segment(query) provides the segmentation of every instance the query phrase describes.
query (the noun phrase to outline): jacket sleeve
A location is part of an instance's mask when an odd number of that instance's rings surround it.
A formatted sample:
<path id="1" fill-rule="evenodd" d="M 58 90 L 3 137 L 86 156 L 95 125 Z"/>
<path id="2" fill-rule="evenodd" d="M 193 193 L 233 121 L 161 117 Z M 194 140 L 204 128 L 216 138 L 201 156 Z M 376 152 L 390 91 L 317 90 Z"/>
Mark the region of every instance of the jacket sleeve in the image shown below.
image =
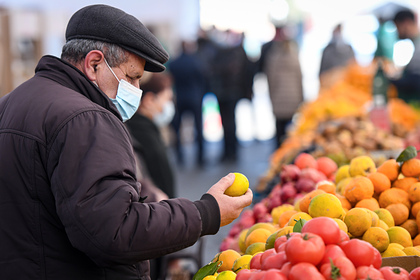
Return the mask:
<path id="1" fill-rule="evenodd" d="M 75 248 L 83 252 L 99 265 L 104 266 L 115 264 L 128 264 L 164 255 L 193 245 L 201 235 L 217 233 L 220 225 L 220 216 L 217 203 L 213 197 L 206 195 L 200 200 L 195 202 L 180 198 L 167 200 L 156 203 L 141 203 L 135 175 L 135 161 L 128 132 L 117 118 L 107 112 L 89 111 L 78 114 L 62 125 L 51 142 L 47 168 L 50 177 L 52 192 L 55 198 L 56 208 L 70 241 Z"/>

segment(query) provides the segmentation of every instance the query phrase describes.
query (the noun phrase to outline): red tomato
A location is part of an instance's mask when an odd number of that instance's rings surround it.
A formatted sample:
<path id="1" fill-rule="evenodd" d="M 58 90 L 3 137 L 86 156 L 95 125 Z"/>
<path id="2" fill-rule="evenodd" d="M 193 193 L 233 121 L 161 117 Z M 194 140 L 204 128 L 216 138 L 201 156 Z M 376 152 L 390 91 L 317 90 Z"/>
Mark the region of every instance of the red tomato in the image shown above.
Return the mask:
<path id="1" fill-rule="evenodd" d="M 414 269 L 410 272 L 409 276 L 409 280 L 420 280 L 420 267 L 418 267 Z"/>
<path id="2" fill-rule="evenodd" d="M 375 255 L 374 248 L 371 244 L 365 241 L 357 239 L 351 239 L 351 240 L 343 242 L 339 245 L 346 255 L 348 259 L 353 262 L 356 268 L 360 266 L 369 266 L 373 264 Z"/>
<path id="3" fill-rule="evenodd" d="M 344 231 L 340 229 L 340 243 L 345 241 L 349 241 L 350 239 L 349 235 Z"/>
<path id="4" fill-rule="evenodd" d="M 264 276 L 266 273 L 266 271 L 264 271 L 258 270 L 254 272 L 250 275 L 249 280 L 262 280 Z"/>
<path id="5" fill-rule="evenodd" d="M 309 263 L 301 262 L 291 267 L 290 272 L 288 278 L 290 280 L 325 280 L 324 276 L 323 276 L 313 264 Z"/>
<path id="6" fill-rule="evenodd" d="M 287 242 L 285 246 L 285 251 L 288 259 L 293 265 L 297 263 L 304 262 L 310 263 L 316 265 L 321 261 L 325 251 L 325 246 L 324 242 L 321 237 L 315 234 L 311 233 L 303 233 L 305 234 L 292 236 Z"/>
<path id="7" fill-rule="evenodd" d="M 320 270 L 323 276 L 328 280 L 352 280 L 356 279 L 356 269 L 351 261 L 347 258 L 343 256 L 339 257 L 338 257 L 334 260 L 333 260 L 329 263 L 327 263 L 323 264 Z"/>
<path id="8" fill-rule="evenodd" d="M 344 257 L 346 256 L 343 250 L 337 245 L 333 244 L 330 244 L 325 247 L 325 252 L 323 257 L 321 261 L 318 265 L 318 267 L 320 267 L 324 264 L 326 263 L 330 263 L 330 260 L 334 260 L 339 257 Z"/>
<path id="9" fill-rule="evenodd" d="M 276 252 L 274 248 L 270 249 L 269 249 L 263 252 L 261 257 L 260 260 L 261 266 L 264 263 L 265 259 L 271 256 L 276 254 Z"/>
<path id="10" fill-rule="evenodd" d="M 287 280 L 287 276 L 286 278 L 283 273 L 276 269 L 268 269 L 265 274 L 261 280 Z"/>
<path id="11" fill-rule="evenodd" d="M 377 269 L 379 269 L 382 265 L 382 257 L 379 251 L 375 248 L 374 249 L 374 257 L 372 265 Z"/>
<path id="12" fill-rule="evenodd" d="M 372 266 L 358 266 L 356 270 L 356 276 L 358 280 L 380 280 L 384 279 L 384 278 L 381 272 Z"/>
<path id="13" fill-rule="evenodd" d="M 286 262 L 286 264 L 285 262 L 280 270 L 287 278 L 289 276 L 290 270 L 292 266 L 290 262 Z"/>
<path id="14" fill-rule="evenodd" d="M 261 270 L 278 269 L 280 270 L 282 268 L 283 264 L 287 262 L 286 254 L 283 250 L 283 252 L 276 253 L 273 255 L 268 256 L 268 257 L 263 260 L 262 259 L 265 256 L 263 255 L 261 259 Z"/>
<path id="15" fill-rule="evenodd" d="M 235 279 L 238 280 L 248 280 L 251 276 L 253 272 L 251 271 L 253 270 L 245 269 L 241 269 L 237 274 Z"/>
<path id="16" fill-rule="evenodd" d="M 382 274 L 383 275 L 385 280 L 409 280 L 409 275 L 408 271 L 402 268 L 398 267 L 384 266 L 385 267 L 381 267 L 379 270 Z"/>
<path id="17" fill-rule="evenodd" d="M 261 257 L 263 253 L 259 253 L 255 255 L 251 258 L 250 265 L 250 269 L 261 269 Z"/>
<path id="18" fill-rule="evenodd" d="M 283 251 L 284 251 L 284 248 L 285 244 L 289 238 L 290 239 L 292 236 L 296 235 L 300 235 L 300 233 L 294 232 L 291 233 L 286 235 L 284 235 L 279 237 L 275 240 L 274 247 L 276 251 L 276 252 Z"/>
<path id="19" fill-rule="evenodd" d="M 326 217 L 316 217 L 306 222 L 301 229 L 301 233 L 313 233 L 319 235 L 323 240 L 326 245 L 331 244 L 337 244 L 341 242 L 340 233 L 340 229 L 338 225 L 332 218 Z"/>

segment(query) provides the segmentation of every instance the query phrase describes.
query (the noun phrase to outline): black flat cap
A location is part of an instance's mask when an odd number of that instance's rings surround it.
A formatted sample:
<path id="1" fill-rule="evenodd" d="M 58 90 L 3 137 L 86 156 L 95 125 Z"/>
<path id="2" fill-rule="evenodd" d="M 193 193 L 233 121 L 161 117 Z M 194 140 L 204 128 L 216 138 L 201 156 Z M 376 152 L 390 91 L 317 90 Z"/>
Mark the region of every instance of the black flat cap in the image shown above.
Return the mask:
<path id="1" fill-rule="evenodd" d="M 75 39 L 88 39 L 102 41 L 118 45 L 124 49 L 146 59 L 145 70 L 152 72 L 162 72 L 165 68 L 164 63 L 168 61 L 169 56 L 158 40 L 138 19 L 133 16 L 128 14 L 121 10 L 107 5 L 91 5 L 78 10 L 70 19 L 66 31 L 66 42 Z"/>

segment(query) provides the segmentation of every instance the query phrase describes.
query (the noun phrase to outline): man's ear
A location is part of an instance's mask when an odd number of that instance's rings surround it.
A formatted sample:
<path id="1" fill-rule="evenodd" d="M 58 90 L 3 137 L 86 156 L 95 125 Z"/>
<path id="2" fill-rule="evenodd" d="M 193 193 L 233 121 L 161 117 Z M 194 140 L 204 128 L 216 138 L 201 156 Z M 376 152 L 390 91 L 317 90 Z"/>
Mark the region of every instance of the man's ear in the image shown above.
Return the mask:
<path id="1" fill-rule="evenodd" d="M 98 50 L 93 50 L 88 53 L 85 57 L 84 61 L 83 62 L 83 71 L 88 78 L 88 79 L 92 81 L 96 81 L 98 77 L 96 77 L 98 69 L 102 66 L 102 62 L 104 61 L 104 56 L 102 52 Z"/>

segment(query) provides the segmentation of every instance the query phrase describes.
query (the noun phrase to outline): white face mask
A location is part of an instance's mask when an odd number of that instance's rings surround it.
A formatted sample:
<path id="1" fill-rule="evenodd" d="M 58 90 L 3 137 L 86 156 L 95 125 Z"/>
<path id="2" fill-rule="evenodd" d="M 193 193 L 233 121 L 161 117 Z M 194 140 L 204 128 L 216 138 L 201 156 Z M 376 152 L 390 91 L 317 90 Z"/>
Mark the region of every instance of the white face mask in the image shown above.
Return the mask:
<path id="1" fill-rule="evenodd" d="M 162 112 L 158 114 L 156 114 L 153 118 L 154 122 L 160 127 L 163 127 L 169 124 L 172 120 L 175 114 L 175 107 L 173 102 L 172 101 L 168 101 L 164 106 Z"/>
<path id="2" fill-rule="evenodd" d="M 113 103 L 117 108 L 122 117 L 124 123 L 128 120 L 134 115 L 137 110 L 139 106 L 142 94 L 142 90 L 134 86 L 128 82 L 122 79 L 118 81 L 118 78 L 104 58 L 106 64 L 115 77 L 119 83 L 117 91 L 117 94 L 115 99 L 110 98 Z"/>

